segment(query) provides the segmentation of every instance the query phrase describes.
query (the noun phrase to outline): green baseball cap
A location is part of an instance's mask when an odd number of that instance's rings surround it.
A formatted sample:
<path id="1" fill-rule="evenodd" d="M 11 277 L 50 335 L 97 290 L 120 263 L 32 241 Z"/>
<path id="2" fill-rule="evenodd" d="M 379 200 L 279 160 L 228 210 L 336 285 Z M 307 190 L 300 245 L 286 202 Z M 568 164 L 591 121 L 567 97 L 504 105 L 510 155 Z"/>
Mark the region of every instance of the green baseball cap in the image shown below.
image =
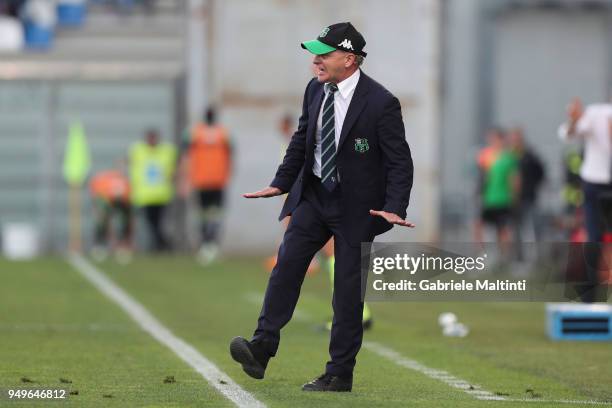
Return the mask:
<path id="1" fill-rule="evenodd" d="M 325 54 L 336 50 L 337 49 L 324 43 L 317 39 L 313 40 L 307 41 L 301 43 L 302 48 L 306 49 L 312 53 L 312 54 L 319 55 Z"/>
<path id="2" fill-rule="evenodd" d="M 368 54 L 362 50 L 366 43 L 363 37 L 354 27 L 350 22 L 344 22 L 331 25 L 322 30 L 317 39 L 301 43 L 301 47 L 316 55 L 326 54 L 336 50 L 340 50 L 354 53 L 364 57 Z"/>

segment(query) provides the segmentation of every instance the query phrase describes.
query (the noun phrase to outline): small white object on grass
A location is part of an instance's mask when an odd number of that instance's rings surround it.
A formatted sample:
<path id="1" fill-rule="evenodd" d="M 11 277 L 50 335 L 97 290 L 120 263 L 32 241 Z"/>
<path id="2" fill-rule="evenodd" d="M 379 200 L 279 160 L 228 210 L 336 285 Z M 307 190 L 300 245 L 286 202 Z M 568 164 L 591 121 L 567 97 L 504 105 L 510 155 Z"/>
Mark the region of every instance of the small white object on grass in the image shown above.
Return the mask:
<path id="1" fill-rule="evenodd" d="M 445 326 L 443 330 L 443 335 L 449 337 L 464 337 L 469 333 L 469 329 L 463 324 L 458 322 L 451 325 Z"/>
<path id="2" fill-rule="evenodd" d="M 457 317 L 454 313 L 448 312 L 446 312 L 439 315 L 438 320 L 439 325 L 443 327 L 449 326 L 455 324 L 457 321 Z"/>
<path id="3" fill-rule="evenodd" d="M 196 257 L 197 261 L 203 266 L 208 266 L 218 258 L 219 254 L 219 247 L 215 244 L 203 244 L 199 250 Z"/>

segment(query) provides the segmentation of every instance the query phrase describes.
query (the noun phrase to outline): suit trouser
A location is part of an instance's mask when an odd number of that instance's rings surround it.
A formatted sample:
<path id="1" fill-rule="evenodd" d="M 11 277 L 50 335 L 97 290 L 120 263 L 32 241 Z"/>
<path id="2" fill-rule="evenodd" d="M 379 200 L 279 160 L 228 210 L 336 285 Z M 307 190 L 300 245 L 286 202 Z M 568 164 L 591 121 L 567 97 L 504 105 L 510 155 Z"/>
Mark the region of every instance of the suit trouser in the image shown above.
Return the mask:
<path id="1" fill-rule="evenodd" d="M 314 180 L 307 182 L 303 197 L 294 211 L 278 252 L 277 263 L 271 273 L 257 327 L 253 337 L 253 342 L 261 344 L 271 356 L 275 355 L 279 345 L 280 331 L 290 320 L 295 308 L 306 271 L 313 257 L 329 239 L 333 234 L 335 241 L 335 270 L 334 291 L 332 303 L 334 313 L 329 347 L 330 359 L 326 367 L 326 373 L 341 376 L 352 376 L 357 354 L 361 346 L 363 334 L 362 320 L 363 306 L 361 295 L 360 248 L 350 246 L 340 232 L 341 216 L 341 190 L 339 185 L 331 194 L 322 186 L 318 178 L 313 176 Z"/>
<path id="2" fill-rule="evenodd" d="M 611 230 L 612 226 L 607 224 L 608 221 L 604 215 L 602 197 L 612 192 L 612 184 L 597 184 L 583 181 L 582 185 L 584 194 L 584 205 L 583 203 L 585 222 L 585 226 L 587 230 L 589 244 L 585 246 L 585 254 L 587 283 L 581 296 L 582 301 L 588 303 L 596 301 L 596 291 L 599 286 L 599 267 L 602 253 L 601 244 L 604 233 Z"/>

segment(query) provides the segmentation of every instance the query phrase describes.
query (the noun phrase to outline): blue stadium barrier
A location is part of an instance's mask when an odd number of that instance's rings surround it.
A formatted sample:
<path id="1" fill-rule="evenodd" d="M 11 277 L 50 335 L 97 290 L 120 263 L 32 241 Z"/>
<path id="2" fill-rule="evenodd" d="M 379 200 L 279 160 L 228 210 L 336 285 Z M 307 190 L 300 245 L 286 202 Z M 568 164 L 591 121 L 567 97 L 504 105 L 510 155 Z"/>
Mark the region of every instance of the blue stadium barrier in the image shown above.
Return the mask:
<path id="1" fill-rule="evenodd" d="M 564 303 L 551 303 L 546 306 L 547 320 L 547 329 L 549 337 L 554 340 L 575 340 L 598 341 L 612 341 L 612 306 L 604 304 L 586 304 Z"/>

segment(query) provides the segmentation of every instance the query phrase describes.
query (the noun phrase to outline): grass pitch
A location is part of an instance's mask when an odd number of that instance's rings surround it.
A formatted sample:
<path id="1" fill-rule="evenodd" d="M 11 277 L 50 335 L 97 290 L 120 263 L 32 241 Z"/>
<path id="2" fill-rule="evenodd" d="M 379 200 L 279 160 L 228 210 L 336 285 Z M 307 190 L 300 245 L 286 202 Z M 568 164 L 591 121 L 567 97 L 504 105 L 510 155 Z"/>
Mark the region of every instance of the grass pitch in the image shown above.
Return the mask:
<path id="1" fill-rule="evenodd" d="M 544 332 L 544 304 L 529 303 L 373 303 L 374 328 L 364 336 L 366 341 L 379 343 L 430 368 L 441 370 L 512 401 L 481 401 L 434 378 L 396 364 L 364 347 L 358 357 L 352 394 L 303 393 L 300 388 L 303 383 L 324 372 L 329 334 L 319 328 L 331 315 L 331 295 L 327 276 L 322 273 L 306 279 L 296 316 L 283 331 L 278 356 L 270 362 L 264 381 L 249 379 L 228 354 L 228 342 L 235 334 L 249 337 L 255 327 L 267 278 L 261 259 L 236 259 L 220 262 L 204 269 L 187 257 L 141 257 L 125 267 L 110 261 L 96 265 L 177 335 L 197 349 L 246 390 L 270 407 L 291 407 L 348 406 L 352 408 L 381 406 L 412 407 L 522 407 L 532 405 L 540 407 L 580 406 L 585 404 L 561 402 L 565 400 L 587 400 L 612 403 L 612 345 L 606 343 L 549 341 Z M 55 405 L 90 406 L 233 406 L 195 371 L 142 330 L 120 308 L 102 295 L 62 258 L 49 258 L 21 264 L 0 260 L 0 388 L 66 388 L 75 394 Z M 439 312 L 452 311 L 471 329 L 467 338 L 443 338 L 437 320 Z M 1 398 L 0 405 L 17 406 L 52 404 L 39 401 L 15 403 Z"/>

